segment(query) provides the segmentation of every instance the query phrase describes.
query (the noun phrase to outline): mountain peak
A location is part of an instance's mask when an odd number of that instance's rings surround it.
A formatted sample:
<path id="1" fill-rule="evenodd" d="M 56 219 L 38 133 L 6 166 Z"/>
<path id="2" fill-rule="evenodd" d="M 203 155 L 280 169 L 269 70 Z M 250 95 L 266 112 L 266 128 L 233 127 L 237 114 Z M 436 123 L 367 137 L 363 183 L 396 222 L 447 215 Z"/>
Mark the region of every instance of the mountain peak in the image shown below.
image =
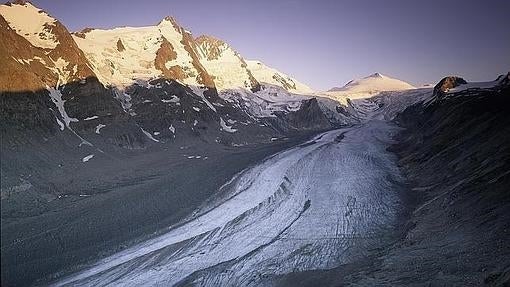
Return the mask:
<path id="1" fill-rule="evenodd" d="M 13 0 L 15 1 L 10 1 L 5 4 L 8 5 L 13 5 L 11 4 L 18 5 L 24 5 L 28 4 L 35 7 L 30 1 L 22 0 Z"/>
<path id="2" fill-rule="evenodd" d="M 0 6 L 0 15 L 8 22 L 10 27 L 14 30 L 21 36 L 28 40 L 32 45 L 36 47 L 53 49 L 57 46 L 58 42 L 54 27 L 57 25 L 57 20 L 46 13 L 46 12 L 36 7 L 27 1 L 14 1 Z"/>
<path id="3" fill-rule="evenodd" d="M 177 20 L 172 16 L 165 16 L 158 24 L 158 26 L 173 25 L 171 26 L 177 27 L 179 26 Z"/>
<path id="4" fill-rule="evenodd" d="M 382 78 L 386 77 L 384 76 L 380 73 L 376 72 L 376 73 L 370 75 L 364 78 Z"/>
<path id="5" fill-rule="evenodd" d="M 328 92 L 338 92 L 361 93 L 374 93 L 382 91 L 393 91 L 411 89 L 416 88 L 411 85 L 403 81 L 386 76 L 379 73 L 375 73 L 366 77 L 356 80 L 352 80 L 342 87 L 336 87 L 329 90 Z"/>

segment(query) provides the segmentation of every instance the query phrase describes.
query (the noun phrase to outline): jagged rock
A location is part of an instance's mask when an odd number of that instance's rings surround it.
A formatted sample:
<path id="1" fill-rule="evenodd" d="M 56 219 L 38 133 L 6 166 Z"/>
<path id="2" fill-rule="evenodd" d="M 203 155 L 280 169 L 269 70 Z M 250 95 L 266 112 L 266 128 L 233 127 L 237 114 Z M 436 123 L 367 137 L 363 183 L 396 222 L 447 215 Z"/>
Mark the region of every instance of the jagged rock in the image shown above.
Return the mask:
<path id="1" fill-rule="evenodd" d="M 121 52 L 125 50 L 125 48 L 120 38 L 119 38 L 117 42 L 117 49 L 120 53 Z"/>
<path id="2" fill-rule="evenodd" d="M 463 78 L 455 76 L 449 76 L 444 78 L 434 87 L 433 94 L 434 96 L 440 98 L 451 89 L 463 84 L 467 84 L 467 83 Z"/>

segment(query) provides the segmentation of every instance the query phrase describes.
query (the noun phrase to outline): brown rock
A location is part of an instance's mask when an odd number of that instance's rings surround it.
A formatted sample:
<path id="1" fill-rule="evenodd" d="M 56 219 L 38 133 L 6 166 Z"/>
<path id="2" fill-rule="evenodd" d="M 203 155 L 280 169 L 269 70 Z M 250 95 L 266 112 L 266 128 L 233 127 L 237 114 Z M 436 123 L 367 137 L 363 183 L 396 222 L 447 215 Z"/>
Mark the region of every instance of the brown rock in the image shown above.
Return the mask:
<path id="1" fill-rule="evenodd" d="M 155 67 L 162 72 L 165 78 L 177 80 L 183 80 L 186 76 L 183 70 L 180 66 L 173 66 L 169 68 L 166 67 L 166 62 L 174 60 L 177 58 L 177 54 L 174 49 L 171 43 L 167 39 L 163 37 L 162 43 L 161 43 L 160 47 L 156 53 L 155 63 Z"/>
<path id="2" fill-rule="evenodd" d="M 181 42 L 184 46 L 185 50 L 188 52 L 192 59 L 192 63 L 194 67 L 198 72 L 197 78 L 197 82 L 207 87 L 211 88 L 215 88 L 215 84 L 213 78 L 208 73 L 205 69 L 200 62 L 197 54 L 196 53 L 197 48 L 193 38 L 191 34 L 187 33 L 183 28 L 180 28 L 183 35 L 183 39 Z"/>
<path id="3" fill-rule="evenodd" d="M 0 41 L 0 60 L 2 67 L 0 70 L 0 92 L 34 91 L 42 89 L 47 85 L 52 85 L 56 84 L 57 78 L 41 61 L 47 63 L 51 63 L 49 57 L 40 49 L 31 45 L 31 43 L 11 29 L 4 18 L 0 14 L 0 37 L 3 41 Z M 25 63 L 20 59 L 33 59 L 38 56 L 41 60 L 33 60 L 29 63 Z"/>
<path id="4" fill-rule="evenodd" d="M 434 96 L 440 97 L 444 95 L 448 90 L 456 87 L 463 84 L 467 84 L 467 83 L 463 78 L 455 76 L 450 76 L 443 78 L 434 88 L 433 92 Z"/>
<path id="5" fill-rule="evenodd" d="M 78 37 L 85 39 L 86 37 L 86 33 L 90 32 L 91 31 L 95 29 L 91 28 L 88 27 L 78 32 L 74 32 L 73 34 Z"/>
<path id="6" fill-rule="evenodd" d="M 121 52 L 125 50 L 125 48 L 120 38 L 119 38 L 116 45 L 117 45 L 117 49 L 120 53 Z"/>
<path id="7" fill-rule="evenodd" d="M 74 65 L 76 65 L 76 73 L 71 72 L 68 82 L 76 81 L 90 77 L 96 77 L 95 73 L 91 70 L 90 65 L 83 52 L 79 48 L 69 32 L 59 21 L 56 21 L 54 26 L 52 28 L 52 32 L 60 43 L 48 54 L 51 59 L 55 60 L 62 58 L 69 63 L 67 70 L 72 71 L 74 70 Z"/>
<path id="8" fill-rule="evenodd" d="M 221 52 L 220 47 L 226 43 L 221 40 L 211 36 L 206 35 L 202 35 L 195 39 L 195 43 L 199 46 L 205 46 L 207 43 L 207 49 L 204 49 L 205 54 L 207 60 L 214 60 L 218 59 L 221 54 Z"/>

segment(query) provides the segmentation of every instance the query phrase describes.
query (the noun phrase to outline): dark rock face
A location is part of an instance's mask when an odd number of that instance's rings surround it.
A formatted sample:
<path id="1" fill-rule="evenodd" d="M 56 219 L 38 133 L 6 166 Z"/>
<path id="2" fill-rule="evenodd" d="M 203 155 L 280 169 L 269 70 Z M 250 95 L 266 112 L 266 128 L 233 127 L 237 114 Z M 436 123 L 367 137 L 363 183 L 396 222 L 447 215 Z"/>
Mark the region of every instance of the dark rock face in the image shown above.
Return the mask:
<path id="1" fill-rule="evenodd" d="M 323 130 L 332 128 L 332 124 L 328 120 L 320 108 L 318 104 L 317 99 L 313 98 L 312 99 L 304 101 L 301 107 L 298 111 L 287 114 L 284 118 L 290 124 L 288 125 L 297 130 Z"/>
<path id="2" fill-rule="evenodd" d="M 52 112 L 50 109 L 55 109 L 55 107 L 48 96 L 46 90 L 38 92 L 2 92 L 0 96 L 2 103 L 0 106 L 0 128 L 5 135 L 7 135 L 8 131 L 32 131 L 37 130 L 41 132 L 53 132 L 59 129 Z"/>
<path id="3" fill-rule="evenodd" d="M 508 238 L 510 230 L 510 117 L 508 113 L 510 102 L 510 86 L 500 85 L 490 89 L 475 89 L 425 105 L 420 103 L 409 107 L 398 115 L 395 120 L 404 130 L 394 138 L 399 141 L 390 148 L 398 157 L 402 170 L 409 180 L 409 189 L 405 197 L 411 210 L 404 222 L 405 228 L 400 239 L 377 251 L 370 257 L 363 261 L 347 264 L 331 270 L 305 271 L 280 277 L 277 286 L 507 286 L 510 281 L 510 242 Z"/>
<path id="4" fill-rule="evenodd" d="M 507 279 L 510 265 L 508 233 L 510 229 L 510 138 L 510 118 L 507 108 L 510 104 L 510 87 L 497 87 L 491 90 L 475 91 L 461 97 L 453 97 L 424 108 L 420 104 L 409 108 L 396 118 L 398 123 L 408 129 L 400 135 L 402 142 L 394 147 L 415 188 L 413 192 L 419 199 L 420 203 L 410 219 L 410 228 L 402 242 L 391 248 L 383 262 L 391 262 L 395 269 L 386 264 L 375 276 L 388 279 L 391 285 L 423 284 L 461 286 L 479 286 Z"/>
<path id="5" fill-rule="evenodd" d="M 510 85 L 510 72 L 505 75 L 503 75 L 499 76 L 497 80 L 501 86 L 506 86 Z"/>
<path id="6" fill-rule="evenodd" d="M 462 78 L 454 76 L 450 76 L 443 78 L 434 88 L 433 92 L 434 96 L 441 98 L 449 89 L 454 88 L 458 86 L 463 84 L 467 84 L 467 82 Z"/>

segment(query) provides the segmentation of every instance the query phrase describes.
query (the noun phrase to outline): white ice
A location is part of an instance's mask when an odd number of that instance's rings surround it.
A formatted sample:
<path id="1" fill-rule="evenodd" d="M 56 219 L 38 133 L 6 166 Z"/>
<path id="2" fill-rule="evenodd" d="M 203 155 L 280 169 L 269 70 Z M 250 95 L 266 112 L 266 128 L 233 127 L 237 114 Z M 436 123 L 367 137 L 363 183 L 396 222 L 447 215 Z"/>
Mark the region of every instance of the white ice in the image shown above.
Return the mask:
<path id="1" fill-rule="evenodd" d="M 396 131 L 396 127 L 384 121 L 372 120 L 365 124 L 324 133 L 306 143 L 275 155 L 256 166 L 243 171 L 222 187 L 221 196 L 210 201 L 181 223 L 169 228 L 167 233 L 136 245 L 102 260 L 91 266 L 56 283 L 55 285 L 90 286 L 119 286 L 128 285 L 171 286 L 187 278 L 198 285 L 211 286 L 246 286 L 264 274 L 282 274 L 294 271 L 331 268 L 347 262 L 378 242 L 378 232 L 394 222 L 400 205 L 396 190 L 402 180 L 394 156 L 386 150 L 392 136 Z"/>
<path id="2" fill-rule="evenodd" d="M 87 162 L 94 157 L 94 154 L 89 154 L 91 155 L 88 155 L 83 158 L 82 157 L 82 162 Z"/>

